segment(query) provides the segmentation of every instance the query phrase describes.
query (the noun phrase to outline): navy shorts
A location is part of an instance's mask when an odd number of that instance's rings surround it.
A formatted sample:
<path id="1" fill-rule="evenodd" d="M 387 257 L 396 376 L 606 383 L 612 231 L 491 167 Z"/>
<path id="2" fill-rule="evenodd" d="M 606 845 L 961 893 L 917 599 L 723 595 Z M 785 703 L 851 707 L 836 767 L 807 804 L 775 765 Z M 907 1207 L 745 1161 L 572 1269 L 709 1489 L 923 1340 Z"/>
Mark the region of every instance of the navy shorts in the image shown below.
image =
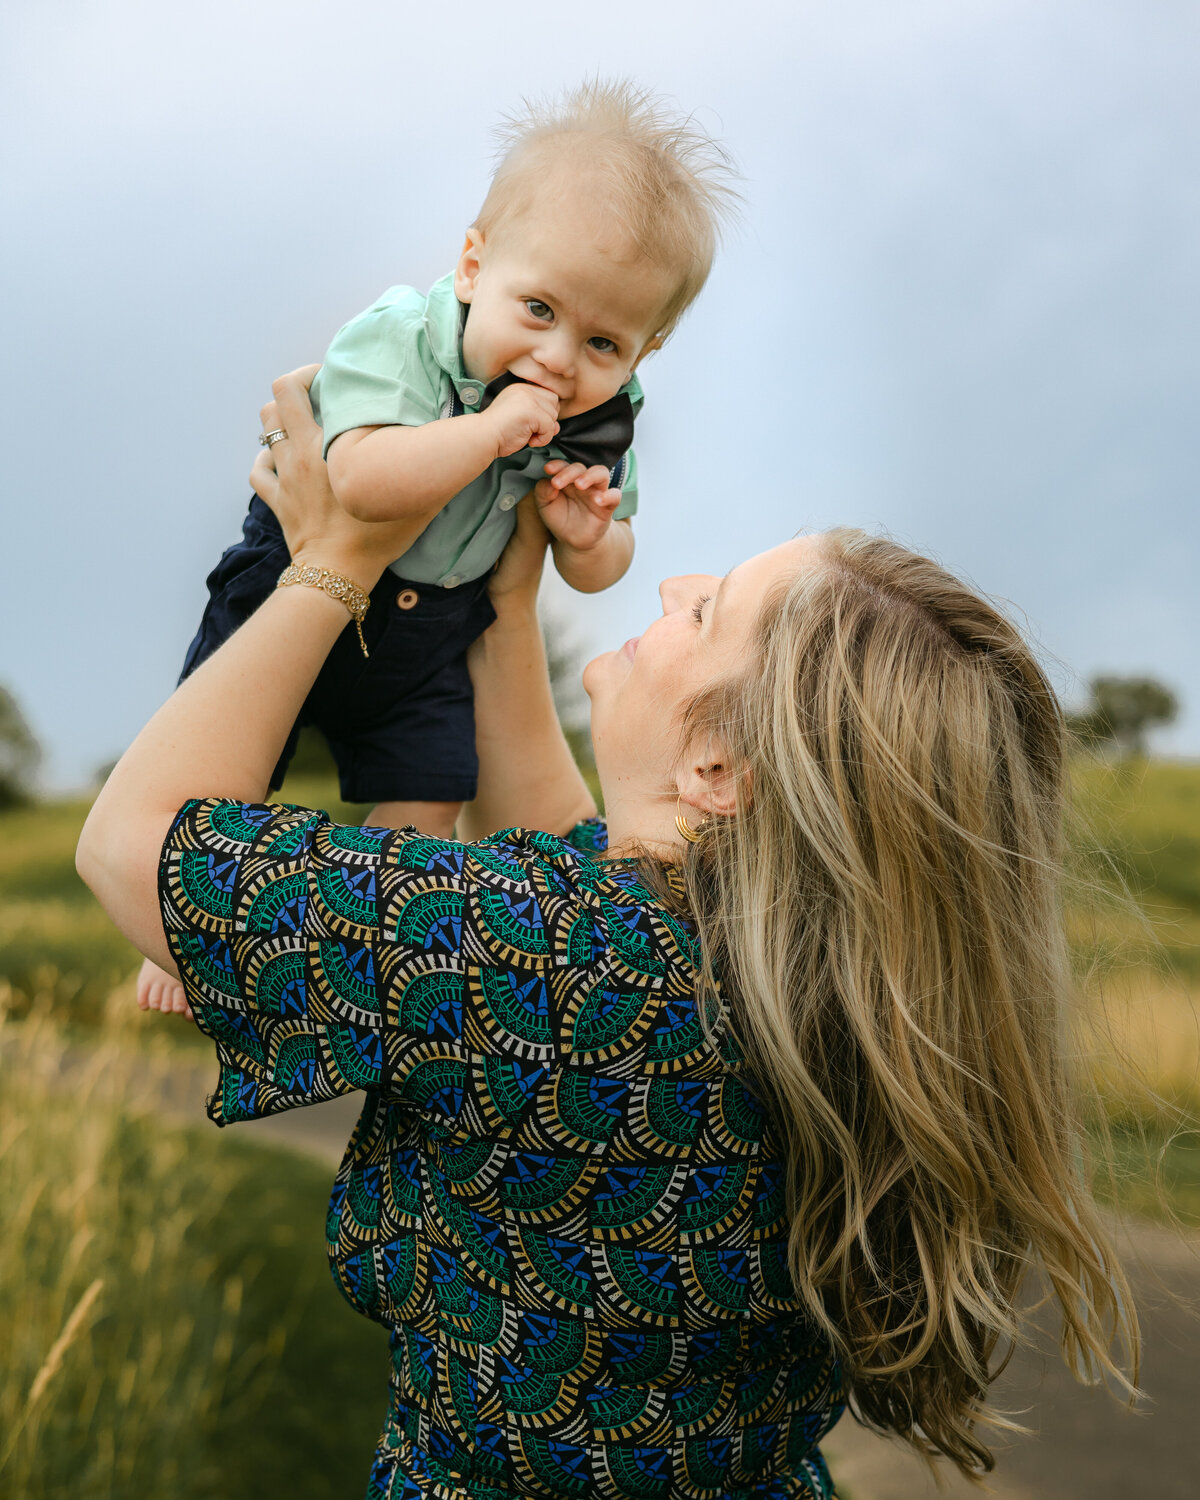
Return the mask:
<path id="1" fill-rule="evenodd" d="M 487 593 L 487 575 L 452 589 L 406 581 L 388 569 L 373 591 L 363 630 L 369 653 L 365 659 L 352 622 L 338 637 L 310 692 L 271 779 L 273 789 L 281 784 L 301 726 L 314 724 L 326 738 L 338 769 L 342 799 L 353 803 L 402 800 L 460 802 L 474 798 L 478 775 L 472 690 L 466 663 L 466 649 L 496 618 Z M 278 522 L 262 500 L 253 495 L 240 542 L 226 550 L 207 580 L 209 598 L 198 632 L 187 652 L 181 678 L 185 678 L 223 643 L 269 595 L 290 559 Z"/>

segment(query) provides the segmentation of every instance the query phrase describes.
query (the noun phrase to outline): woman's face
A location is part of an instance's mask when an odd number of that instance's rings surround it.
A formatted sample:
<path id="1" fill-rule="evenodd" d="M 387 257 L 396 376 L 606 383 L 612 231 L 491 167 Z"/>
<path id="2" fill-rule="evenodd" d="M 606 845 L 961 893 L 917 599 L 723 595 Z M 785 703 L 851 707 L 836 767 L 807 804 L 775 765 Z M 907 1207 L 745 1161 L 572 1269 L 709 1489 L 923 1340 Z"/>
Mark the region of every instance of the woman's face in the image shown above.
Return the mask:
<path id="1" fill-rule="evenodd" d="M 638 636 L 587 664 L 582 682 L 591 700 L 593 742 L 599 771 L 607 790 L 630 780 L 658 793 L 673 779 L 679 746 L 675 735 L 682 708 L 700 689 L 746 666 L 763 597 L 778 582 L 792 578 L 798 569 L 816 563 L 816 537 L 795 538 L 742 563 L 725 576 L 691 575 L 668 578 L 659 586 L 663 612 Z"/>

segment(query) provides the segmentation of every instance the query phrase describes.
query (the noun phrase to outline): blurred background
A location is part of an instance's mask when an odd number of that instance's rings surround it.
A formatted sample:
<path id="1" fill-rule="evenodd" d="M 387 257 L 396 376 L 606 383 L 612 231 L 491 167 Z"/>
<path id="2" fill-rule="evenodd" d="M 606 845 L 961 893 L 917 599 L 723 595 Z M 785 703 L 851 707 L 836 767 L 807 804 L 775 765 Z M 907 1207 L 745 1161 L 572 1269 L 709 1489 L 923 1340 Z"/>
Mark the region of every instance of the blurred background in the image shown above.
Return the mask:
<path id="1" fill-rule="evenodd" d="M 194 1130 L 213 1068 L 186 1026 L 137 1015 L 129 982 L 136 961 L 75 880 L 70 854 L 92 787 L 174 682 L 216 556 L 238 534 L 263 402 L 274 374 L 319 357 L 337 327 L 397 281 L 426 287 L 451 266 L 490 174 L 492 123 L 520 100 L 597 73 L 626 75 L 673 97 L 729 145 L 744 175 L 745 210 L 702 297 L 667 348 L 645 363 L 637 559 L 618 587 L 588 600 L 548 583 L 546 603 L 566 713 L 588 753 L 571 679 L 581 659 L 641 631 L 664 574 L 725 569 L 799 529 L 845 523 L 889 530 L 1008 602 L 1027 626 L 1075 718 L 1079 827 L 1071 932 L 1079 962 L 1078 1068 L 1094 1085 L 1099 1191 L 1122 1204 L 1147 1314 L 1149 1415 L 1135 1419 L 1026 1356 L 1006 1375 L 1002 1401 L 1039 1431 L 1000 1458 L 999 1496 L 1193 1496 L 1200 1451 L 1192 1410 L 1200 1369 L 1188 1304 L 1200 1291 L 1196 1239 L 1168 1225 L 1200 1226 L 1200 716 L 1198 464 L 1200 11 L 1183 0 L 766 0 L 501 6 L 291 1 L 162 8 L 135 0 L 39 0 L 0 13 L 0 239 L 6 560 L 0 611 L 0 1173 L 0 1494 L 126 1497 L 359 1494 L 383 1408 L 381 1333 L 347 1312 L 327 1281 L 320 1232 L 331 1169 L 349 1125 L 335 1109 L 278 1129 Z M 921 1496 L 927 1480 L 847 1418 L 828 1448 L 849 1500 Z M 308 744 L 286 795 L 340 812 L 318 745 Z"/>

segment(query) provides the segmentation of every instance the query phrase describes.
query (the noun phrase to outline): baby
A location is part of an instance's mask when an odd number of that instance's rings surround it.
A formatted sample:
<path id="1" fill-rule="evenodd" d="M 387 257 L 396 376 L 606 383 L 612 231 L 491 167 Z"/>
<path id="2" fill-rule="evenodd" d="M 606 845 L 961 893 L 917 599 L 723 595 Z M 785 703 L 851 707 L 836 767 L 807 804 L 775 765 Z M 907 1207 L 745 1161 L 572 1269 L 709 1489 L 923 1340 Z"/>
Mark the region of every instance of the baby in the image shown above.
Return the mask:
<path id="1" fill-rule="evenodd" d="M 630 520 L 638 505 L 637 466 L 630 440 L 644 398 L 635 372 L 646 355 L 661 346 L 702 288 L 712 265 L 721 215 L 733 196 L 729 161 L 721 147 L 649 95 L 625 83 L 591 82 L 508 121 L 499 165 L 454 269 L 425 295 L 396 286 L 337 333 L 311 390 L 333 488 L 344 509 L 365 520 L 411 520 L 413 541 L 375 587 L 360 635 L 348 624 L 316 680 L 301 717 L 324 733 L 337 765 L 343 799 L 377 804 L 367 821 L 450 837 L 462 802 L 475 796 L 477 765 L 467 648 L 492 622 L 487 579 L 515 526 L 515 505 L 532 488 L 562 577 L 583 593 L 616 583 L 630 565 L 634 543 Z M 270 509 L 254 495 L 240 542 L 226 552 L 207 581 L 211 598 L 184 665 L 186 677 L 267 597 L 290 558 Z M 184 1009 L 182 988 L 147 963 L 137 989 L 142 1007 Z M 295 746 L 298 723 L 271 780 L 278 787 Z"/>

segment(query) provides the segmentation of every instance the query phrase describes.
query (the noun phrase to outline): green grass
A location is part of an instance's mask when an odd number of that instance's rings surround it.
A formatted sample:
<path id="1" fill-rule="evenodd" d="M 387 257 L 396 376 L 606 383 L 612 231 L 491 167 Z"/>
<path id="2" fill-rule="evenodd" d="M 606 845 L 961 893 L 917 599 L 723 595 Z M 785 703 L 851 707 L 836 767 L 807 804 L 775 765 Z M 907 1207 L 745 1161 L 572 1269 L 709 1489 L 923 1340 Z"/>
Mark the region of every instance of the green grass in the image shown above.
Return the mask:
<path id="1" fill-rule="evenodd" d="M 157 1116 L 154 1073 L 145 1056 L 128 1054 L 101 1024 L 94 1054 L 68 1049 L 64 1032 L 41 1015 L 0 1027 L 0 1201 L 5 1205 L 5 1232 L 0 1238 L 0 1493 L 28 1500 L 200 1500 L 282 1495 L 307 1500 L 362 1493 L 386 1403 L 386 1336 L 343 1304 L 330 1282 L 322 1236 L 331 1173 L 326 1165 L 239 1140 L 235 1131 L 169 1126 Z"/>
<path id="2" fill-rule="evenodd" d="M 1119 933 L 1119 945 L 1127 949 L 1141 937 L 1141 960 L 1200 981 L 1200 764 L 1139 760 L 1108 763 L 1083 759 L 1075 766 L 1076 805 L 1081 815 L 1083 868 L 1102 888 L 1115 877 L 1124 882 L 1148 918 L 1149 931 L 1138 934 L 1112 914 L 1107 924 Z"/>
<path id="3" fill-rule="evenodd" d="M 1192 764 L 1131 760 L 1110 765 L 1085 767 L 1079 783 L 1094 805 L 1106 809 L 1115 851 L 1130 873 L 1133 886 L 1156 903 L 1164 903 L 1200 915 L 1200 767 Z"/>
<path id="4" fill-rule="evenodd" d="M 1163 1222 L 1172 1222 L 1192 1230 L 1200 1230 L 1200 1117 L 1175 1122 L 1173 1129 L 1154 1121 L 1145 1125 L 1121 1120 L 1110 1128 L 1112 1171 L 1097 1171 L 1093 1185 L 1098 1199 L 1125 1214 Z"/>
<path id="5" fill-rule="evenodd" d="M 36 995 L 62 1020 L 89 1027 L 99 1024 L 113 987 L 134 971 L 139 960 L 133 948 L 115 929 L 74 871 L 74 849 L 89 803 L 82 801 L 65 801 L 0 812 L 0 977 L 11 989 L 10 1006 L 18 1015 L 27 1013 Z"/>

